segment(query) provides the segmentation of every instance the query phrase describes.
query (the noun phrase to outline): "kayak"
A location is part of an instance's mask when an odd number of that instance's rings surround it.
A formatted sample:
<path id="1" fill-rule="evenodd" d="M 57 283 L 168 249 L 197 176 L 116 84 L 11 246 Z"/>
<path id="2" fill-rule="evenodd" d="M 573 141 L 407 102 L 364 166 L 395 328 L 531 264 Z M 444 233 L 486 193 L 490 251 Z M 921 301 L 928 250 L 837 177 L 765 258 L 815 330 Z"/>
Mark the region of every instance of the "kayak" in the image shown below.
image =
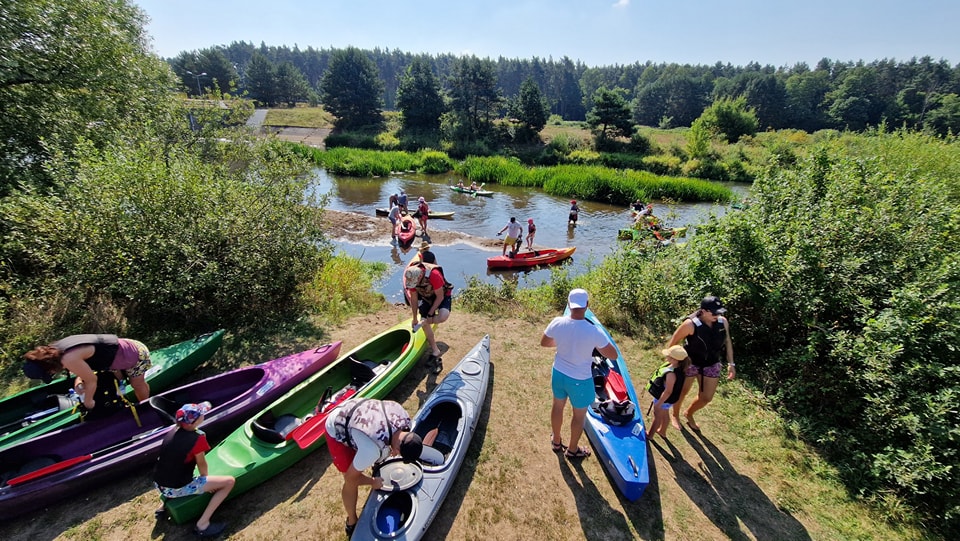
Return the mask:
<path id="1" fill-rule="evenodd" d="M 601 329 L 617 350 L 617 359 L 606 359 L 594 350 L 594 377 L 596 400 L 588 410 L 584 431 L 596 451 L 598 458 L 606 469 L 620 491 L 628 500 L 635 501 L 641 496 L 649 481 L 649 473 L 647 459 L 647 445 L 641 409 L 623 356 L 614 340 L 589 308 L 586 313 L 586 319 Z M 615 409 L 603 403 L 610 400 L 622 402 L 629 401 L 632 405 L 632 415 L 629 410 L 617 416 Z"/>
<path id="2" fill-rule="evenodd" d="M 455 212 L 453 211 L 438 211 L 430 210 L 428 214 L 428 218 L 435 219 L 453 219 Z M 375 211 L 377 216 L 389 216 L 389 210 L 384 208 L 376 208 Z M 415 218 L 418 217 L 419 213 L 418 210 L 411 215 Z"/>
<path id="3" fill-rule="evenodd" d="M 404 248 L 409 247 L 412 243 L 416 234 L 417 223 L 410 215 L 403 215 L 397 223 L 395 227 L 394 233 L 400 246 Z"/>
<path id="4" fill-rule="evenodd" d="M 490 371 L 490 338 L 488 334 L 459 362 L 427 398 L 413 420 L 413 431 L 424 437 L 433 427 L 439 430 L 432 447 L 426 447 L 419 463 L 405 464 L 397 458 L 380 465 L 378 475 L 384 479 L 384 489 L 371 491 L 359 517 L 358 525 L 352 536 L 351 540 L 417 540 L 423 537 L 455 482 L 476 429 L 479 417 L 487 396 Z"/>
<path id="5" fill-rule="evenodd" d="M 519 253 L 513 257 L 503 255 L 499 256 L 491 257 L 487 259 L 487 267 L 493 269 L 499 269 L 522 268 L 555 263 L 568 258 L 574 253 L 577 247 L 568 247 L 557 249 L 543 249 Z"/>
<path id="6" fill-rule="evenodd" d="M 250 416 L 334 360 L 340 351 L 341 342 L 334 343 L 214 376 L 158 394 L 132 408 L 122 408 L 110 415 L 47 434 L 0 451 L 0 519 L 7 519 L 41 507 L 79 492 L 89 496 L 89 491 L 113 480 L 126 478 L 125 473 L 149 471 L 155 462 L 165 435 L 175 427 L 174 415 L 183 403 L 210 402 L 213 406 L 206 415 L 202 428 L 211 444 L 218 442 Z"/>
<path id="7" fill-rule="evenodd" d="M 462 188 L 458 186 L 450 186 L 450 189 L 457 192 L 469 195 L 479 196 L 490 197 L 495 193 L 491 191 L 479 190 L 472 190 L 468 188 Z"/>
<path id="8" fill-rule="evenodd" d="M 633 228 L 625 228 L 618 230 L 617 240 L 626 240 L 637 241 L 650 240 L 667 241 L 685 237 L 688 227 L 680 227 L 678 228 L 662 228 L 657 232 L 648 228 L 637 229 Z"/>
<path id="9" fill-rule="evenodd" d="M 231 475 L 237 479 L 228 500 L 252 489 L 277 475 L 319 448 L 325 441 L 324 423 L 327 414 L 337 403 L 351 396 L 382 398 L 404 378 L 424 352 L 427 344 L 424 330 L 412 331 L 412 320 L 408 319 L 366 341 L 261 410 L 206 454 L 209 475 Z M 168 517 L 181 524 L 200 516 L 209 501 L 209 494 L 165 500 Z M 314 410 L 324 401 L 328 406 L 318 413 Z"/>
<path id="10" fill-rule="evenodd" d="M 82 415 L 75 409 L 79 401 L 68 394 L 74 383 L 73 378 L 61 377 L 47 384 L 28 389 L 0 400 L 0 450 L 45 433 L 79 423 Z M 213 332 L 200 335 L 190 340 L 151 351 L 151 368 L 145 373 L 145 379 L 154 393 L 167 389 L 213 355 L 221 345 L 224 329 Z M 127 399 L 134 400 L 134 391 L 126 382 L 120 388 Z"/>

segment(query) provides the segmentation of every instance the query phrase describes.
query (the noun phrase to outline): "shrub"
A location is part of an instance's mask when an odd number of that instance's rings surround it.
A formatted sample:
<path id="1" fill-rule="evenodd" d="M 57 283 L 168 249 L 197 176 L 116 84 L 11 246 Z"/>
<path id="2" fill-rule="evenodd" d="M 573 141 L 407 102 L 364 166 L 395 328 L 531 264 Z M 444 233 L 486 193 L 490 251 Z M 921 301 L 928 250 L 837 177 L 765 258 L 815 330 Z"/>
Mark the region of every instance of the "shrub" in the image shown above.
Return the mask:
<path id="1" fill-rule="evenodd" d="M 650 172 L 658 175 L 675 176 L 681 175 L 682 159 L 676 156 L 664 155 L 645 156 L 641 161 L 643 169 Z"/>

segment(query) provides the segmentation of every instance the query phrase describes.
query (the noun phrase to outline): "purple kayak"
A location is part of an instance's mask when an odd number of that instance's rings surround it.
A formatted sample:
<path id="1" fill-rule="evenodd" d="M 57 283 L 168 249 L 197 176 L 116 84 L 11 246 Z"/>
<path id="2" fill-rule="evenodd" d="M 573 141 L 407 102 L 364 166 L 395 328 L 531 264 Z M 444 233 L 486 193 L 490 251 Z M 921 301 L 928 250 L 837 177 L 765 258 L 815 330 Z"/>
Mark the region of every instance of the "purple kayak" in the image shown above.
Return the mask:
<path id="1" fill-rule="evenodd" d="M 243 423 L 246 419 L 337 358 L 342 344 L 338 341 L 331 344 L 207 378 L 157 395 L 131 408 L 122 408 L 106 416 L 43 435 L 0 451 L 0 521 L 38 509 L 72 494 L 122 478 L 119 474 L 134 470 L 143 472 L 152 469 L 164 437 L 175 425 L 173 417 L 181 404 L 208 401 L 213 405 L 201 427 L 212 446 Z"/>

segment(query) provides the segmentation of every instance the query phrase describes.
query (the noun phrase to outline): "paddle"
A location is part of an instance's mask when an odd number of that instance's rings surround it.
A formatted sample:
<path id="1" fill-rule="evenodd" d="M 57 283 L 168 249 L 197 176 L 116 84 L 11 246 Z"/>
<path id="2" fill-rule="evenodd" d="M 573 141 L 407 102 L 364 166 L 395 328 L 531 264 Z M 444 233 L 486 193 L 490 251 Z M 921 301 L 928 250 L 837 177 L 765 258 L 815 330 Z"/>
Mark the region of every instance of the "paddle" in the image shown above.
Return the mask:
<path id="1" fill-rule="evenodd" d="M 168 426 L 161 426 L 149 431 L 136 435 L 129 439 L 103 449 L 98 450 L 88 454 L 70 458 L 8 480 L 7 485 L 14 486 L 66 469 L 80 463 L 84 462 L 126 446 L 133 442 L 146 438 L 158 432 L 171 428 Z"/>
<path id="2" fill-rule="evenodd" d="M 11 429 L 16 428 L 18 429 L 27 426 L 35 421 L 52 414 L 60 411 L 59 406 L 45 410 L 39 411 L 12 422 L 6 424 L 0 427 L 0 434 L 7 434 Z"/>
<path id="3" fill-rule="evenodd" d="M 327 403 L 322 405 L 320 411 L 288 434 L 286 439 L 292 439 L 296 442 L 300 449 L 304 450 L 308 448 L 318 440 L 326 435 L 325 423 L 330 412 L 338 405 L 352 396 L 356 393 L 356 389 L 348 389 L 338 396 L 335 401 Z"/>
<path id="4" fill-rule="evenodd" d="M 480 190 L 482 190 L 482 189 L 485 184 L 486 183 L 481 183 L 477 189 L 473 191 L 473 197 L 475 198 L 477 197 Z"/>

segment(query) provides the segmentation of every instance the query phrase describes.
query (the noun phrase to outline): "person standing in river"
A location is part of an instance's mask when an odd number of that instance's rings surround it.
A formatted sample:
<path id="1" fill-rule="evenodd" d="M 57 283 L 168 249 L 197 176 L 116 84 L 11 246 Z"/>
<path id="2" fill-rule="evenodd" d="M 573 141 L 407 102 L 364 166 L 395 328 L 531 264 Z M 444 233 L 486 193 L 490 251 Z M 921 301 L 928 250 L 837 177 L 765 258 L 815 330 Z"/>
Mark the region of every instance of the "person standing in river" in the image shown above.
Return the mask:
<path id="1" fill-rule="evenodd" d="M 732 344 L 730 336 L 729 321 L 722 315 L 727 312 L 720 299 L 715 296 L 706 296 L 701 302 L 699 310 L 688 316 L 676 329 L 666 347 L 682 344 L 691 359 L 691 364 L 687 367 L 681 393 L 672 410 L 672 423 L 675 428 L 680 429 L 680 409 L 695 380 L 698 384 L 698 395 L 684 413 L 688 425 L 694 430 L 701 430 L 693 415 L 712 401 L 719 382 L 722 368 L 721 358 L 725 357 L 728 369 L 727 380 L 734 380 L 736 373 Z"/>
<path id="2" fill-rule="evenodd" d="M 533 244 L 536 232 L 536 226 L 534 222 L 533 218 L 528 218 L 528 233 L 526 239 L 527 247 L 529 251 L 533 251 Z"/>
<path id="3" fill-rule="evenodd" d="M 576 200 L 571 200 L 571 206 L 568 217 L 568 225 L 576 225 L 578 219 L 579 209 L 578 205 Z"/>
<path id="4" fill-rule="evenodd" d="M 523 230 L 522 225 L 516 222 L 516 217 L 511 217 L 509 222 L 497 233 L 498 236 L 507 230 L 507 235 L 504 240 L 502 250 L 502 255 L 506 255 L 507 246 L 511 247 L 511 258 L 519 249 L 519 245 L 521 241 Z"/>

